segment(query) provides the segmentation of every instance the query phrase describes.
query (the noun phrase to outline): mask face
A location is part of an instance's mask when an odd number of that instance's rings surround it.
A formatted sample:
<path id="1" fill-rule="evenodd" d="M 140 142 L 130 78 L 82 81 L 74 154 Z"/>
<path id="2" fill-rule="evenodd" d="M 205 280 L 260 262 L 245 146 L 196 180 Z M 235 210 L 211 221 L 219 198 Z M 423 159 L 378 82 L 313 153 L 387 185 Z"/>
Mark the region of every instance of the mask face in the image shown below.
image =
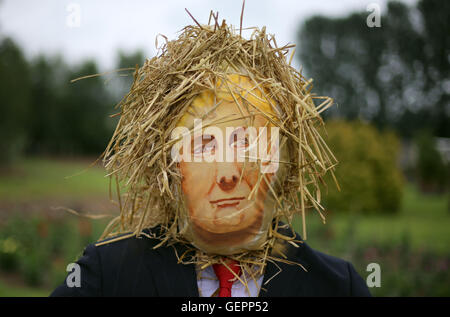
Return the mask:
<path id="1" fill-rule="evenodd" d="M 242 87 L 233 96 L 227 92 L 205 92 L 196 97 L 189 110 L 181 119 L 177 126 L 192 129 L 201 117 L 202 128 L 199 133 L 192 132 L 183 143 L 191 146 L 181 148 L 180 153 L 184 158 L 177 164 L 181 177 L 181 192 L 185 209 L 185 216 L 182 220 L 181 232 L 197 248 L 209 253 L 227 255 L 247 250 L 259 249 L 267 238 L 267 232 L 274 215 L 274 199 L 268 184 L 274 184 L 279 160 L 278 135 L 267 119 L 254 108 L 256 107 L 273 118 L 274 114 L 269 103 L 265 102 L 260 92 L 251 85 L 249 80 L 242 76 L 232 75 L 229 81 Z M 276 161 L 262 163 L 254 158 L 264 156 L 265 159 L 271 159 Z M 246 101 L 248 106 L 242 106 Z"/>

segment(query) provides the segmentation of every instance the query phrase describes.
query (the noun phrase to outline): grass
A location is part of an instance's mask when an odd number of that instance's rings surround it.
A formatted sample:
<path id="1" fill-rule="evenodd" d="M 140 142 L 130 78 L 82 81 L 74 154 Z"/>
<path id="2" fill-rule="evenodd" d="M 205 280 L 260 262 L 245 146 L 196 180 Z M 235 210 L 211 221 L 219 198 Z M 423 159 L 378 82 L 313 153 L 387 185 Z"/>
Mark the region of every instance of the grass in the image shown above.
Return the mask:
<path id="1" fill-rule="evenodd" d="M 48 297 L 51 291 L 47 289 L 43 289 L 39 288 L 24 286 L 10 286 L 12 285 L 5 283 L 1 278 L 0 281 L 0 297 Z"/>
<path id="2" fill-rule="evenodd" d="M 447 256 L 450 252 L 450 213 L 448 209 L 448 198 L 444 195 L 425 195 L 421 193 L 411 184 L 406 184 L 404 192 L 401 210 L 396 214 L 372 214 L 366 215 L 360 214 L 336 213 L 327 217 L 327 222 L 324 226 L 316 214 L 310 214 L 307 220 L 308 237 L 307 242 L 312 246 L 329 249 L 326 244 L 327 236 L 339 240 L 351 232 L 356 242 L 363 245 L 380 244 L 398 244 L 405 239 L 410 240 L 412 250 L 426 250 Z M 295 226 L 301 233 L 301 219 L 296 219 Z"/>
<path id="3" fill-rule="evenodd" d="M 54 159 L 40 158 L 27 158 L 21 160 L 15 165 L 11 171 L 0 175 L 0 201 L 30 201 L 56 197 L 61 198 L 84 198 L 92 196 L 107 195 L 109 180 L 104 177 L 105 173 L 103 169 L 97 166 L 91 168 L 84 172 L 94 160 L 88 161 L 63 161 Z"/>

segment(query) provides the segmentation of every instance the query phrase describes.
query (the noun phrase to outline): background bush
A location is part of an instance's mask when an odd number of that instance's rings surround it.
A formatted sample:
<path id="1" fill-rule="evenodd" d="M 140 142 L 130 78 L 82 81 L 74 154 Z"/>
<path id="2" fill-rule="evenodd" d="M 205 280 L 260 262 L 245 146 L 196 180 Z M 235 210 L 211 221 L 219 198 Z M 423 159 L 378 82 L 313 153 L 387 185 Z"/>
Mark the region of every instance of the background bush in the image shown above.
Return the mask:
<path id="1" fill-rule="evenodd" d="M 52 289 L 64 281 L 67 274 L 66 269 L 67 264 L 74 262 L 80 257 L 86 245 L 97 240 L 104 228 L 105 221 L 95 221 L 80 217 L 67 216 L 60 219 L 53 219 L 43 216 L 33 216 L 27 217 L 12 216 L 4 223 L 0 223 L 0 271 L 20 274 L 27 285 L 35 287 L 47 287 Z"/>
<path id="2" fill-rule="evenodd" d="M 324 198 L 324 203 L 327 208 L 332 211 L 367 212 L 375 212 L 392 213 L 398 210 L 401 203 L 403 183 L 401 173 L 397 165 L 397 160 L 399 152 L 399 141 L 393 132 L 380 132 L 371 125 L 357 121 L 349 122 L 331 120 L 326 124 L 327 141 L 339 162 L 335 173 L 341 189 L 340 193 L 332 182 L 328 182 L 328 193 Z"/>

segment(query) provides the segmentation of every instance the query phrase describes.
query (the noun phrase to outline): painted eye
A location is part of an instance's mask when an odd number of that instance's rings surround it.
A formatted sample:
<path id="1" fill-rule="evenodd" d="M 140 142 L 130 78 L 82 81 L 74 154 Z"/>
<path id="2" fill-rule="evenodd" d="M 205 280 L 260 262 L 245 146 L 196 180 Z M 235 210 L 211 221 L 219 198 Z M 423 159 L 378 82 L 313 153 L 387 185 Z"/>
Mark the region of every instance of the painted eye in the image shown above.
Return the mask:
<path id="1" fill-rule="evenodd" d="M 194 142 L 193 141 L 191 145 L 193 155 L 210 154 L 214 154 L 216 146 L 216 141 L 214 137 L 212 136 L 202 136 L 204 137 L 202 139 L 196 147 Z"/>
<path id="2" fill-rule="evenodd" d="M 245 147 L 245 148 L 249 146 L 249 143 L 248 138 L 244 138 L 242 139 L 238 139 L 234 144 L 235 147 Z"/>
<path id="3" fill-rule="evenodd" d="M 197 147 L 193 149 L 193 153 L 197 155 L 202 154 L 203 152 L 202 146 L 197 146 Z"/>
<path id="4" fill-rule="evenodd" d="M 240 128 L 236 130 L 230 135 L 230 143 L 229 141 L 230 146 L 232 146 L 236 148 L 248 148 L 249 146 L 249 140 L 243 128 Z"/>

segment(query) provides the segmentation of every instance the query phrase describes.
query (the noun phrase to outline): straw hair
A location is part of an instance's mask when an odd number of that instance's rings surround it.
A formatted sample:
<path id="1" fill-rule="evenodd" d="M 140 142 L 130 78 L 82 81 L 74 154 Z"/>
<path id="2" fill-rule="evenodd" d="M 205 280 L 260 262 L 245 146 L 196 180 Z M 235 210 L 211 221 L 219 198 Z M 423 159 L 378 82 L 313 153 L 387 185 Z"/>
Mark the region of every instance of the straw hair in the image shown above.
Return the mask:
<path id="1" fill-rule="evenodd" d="M 110 179 L 110 192 L 115 191 L 120 212 L 119 216 L 111 221 L 100 239 L 113 237 L 123 233 L 129 234 L 106 242 L 108 243 L 130 236 L 149 235 L 142 229 L 158 227 L 150 236 L 161 241 L 158 246 L 182 243 L 187 247 L 188 253 L 178 255 L 180 263 L 195 263 L 203 268 L 216 263 L 225 263 L 221 255 L 207 254 L 194 248 L 184 239 L 180 230 L 180 219 L 185 216 L 180 189 L 181 177 L 170 155 L 171 148 L 176 140 L 171 140 L 171 133 L 180 119 L 188 110 L 193 100 L 203 91 L 214 90 L 220 80 L 232 91 L 239 91 L 228 78 L 230 72 L 248 77 L 267 102 L 276 102 L 277 120 L 249 102 L 243 102 L 241 106 L 256 114 L 264 115 L 271 124 L 280 128 L 280 133 L 286 141 L 289 162 L 280 162 L 285 170 L 286 177 L 279 179 L 276 188 L 268 183 L 271 193 L 276 197 L 276 213 L 266 241 L 261 249 L 227 256 L 241 262 L 243 269 L 254 274 L 257 267 L 261 274 L 267 261 L 281 261 L 292 264 L 286 258 L 280 245 L 287 243 L 297 245 L 293 238 L 279 234 L 278 220 L 283 219 L 290 228 L 295 213 L 301 215 L 303 222 L 303 238 L 306 239 L 305 213 L 307 209 L 314 208 L 324 220 L 320 184 L 324 185 L 323 176 L 328 172 L 332 173 L 337 161 L 317 130 L 324 124 L 319 114 L 333 104 L 332 98 L 316 96 L 311 92 L 311 80 L 306 80 L 299 71 L 290 66 L 293 54 L 289 56 L 289 50 L 293 45 L 278 48 L 274 36 L 266 33 L 266 29 L 252 28 L 253 32 L 248 40 L 241 36 L 242 28 L 237 32 L 223 21 L 220 25 L 215 14 L 211 12 L 209 25 L 196 24 L 185 27 L 177 39 L 163 44 L 158 55 L 145 61 L 144 66 L 135 70 L 133 83 L 129 92 L 118 105 L 120 118 L 114 133 L 102 157 Z M 262 173 L 259 182 L 268 182 Z"/>

